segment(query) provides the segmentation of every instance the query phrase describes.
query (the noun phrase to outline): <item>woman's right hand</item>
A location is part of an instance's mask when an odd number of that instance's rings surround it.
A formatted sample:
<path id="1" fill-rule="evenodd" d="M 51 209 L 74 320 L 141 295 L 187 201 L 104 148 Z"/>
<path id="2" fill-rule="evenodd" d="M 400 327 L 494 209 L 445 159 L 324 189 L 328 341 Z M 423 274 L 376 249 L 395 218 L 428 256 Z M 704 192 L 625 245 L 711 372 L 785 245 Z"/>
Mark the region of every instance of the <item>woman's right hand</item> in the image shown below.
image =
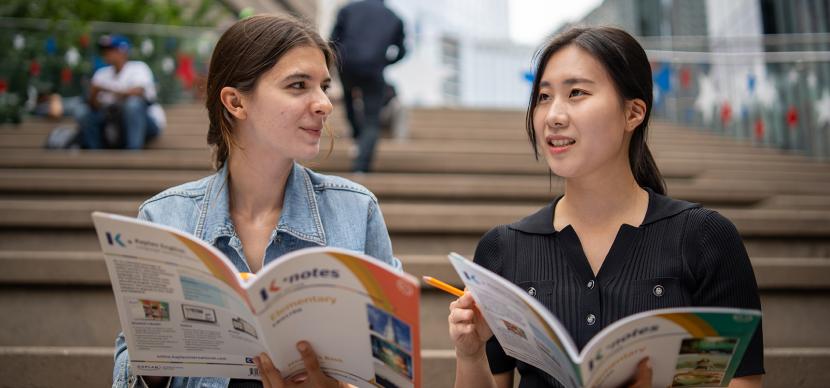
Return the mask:
<path id="1" fill-rule="evenodd" d="M 474 300 L 469 292 L 465 292 L 463 296 L 451 303 L 449 307 L 450 313 L 448 318 L 450 335 L 456 350 L 456 357 L 464 359 L 475 359 L 484 355 L 486 342 L 493 334 L 480 312 L 476 306 Z"/>

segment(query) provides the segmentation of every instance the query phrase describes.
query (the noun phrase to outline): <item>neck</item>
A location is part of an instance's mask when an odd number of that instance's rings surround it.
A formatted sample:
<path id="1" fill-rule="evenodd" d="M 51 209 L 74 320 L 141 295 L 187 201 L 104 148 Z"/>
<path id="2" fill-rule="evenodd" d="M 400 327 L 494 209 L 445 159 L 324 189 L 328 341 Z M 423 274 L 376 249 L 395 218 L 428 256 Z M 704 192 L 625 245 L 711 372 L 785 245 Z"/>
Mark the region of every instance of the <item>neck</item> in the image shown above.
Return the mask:
<path id="1" fill-rule="evenodd" d="M 582 225 L 618 225 L 625 223 L 640 226 L 648 204 L 648 193 L 638 185 L 626 160 L 625 163 L 616 163 L 617 168 L 604 168 L 590 176 L 567 179 L 564 197 L 557 203 L 555 225 L 559 229 L 569 224 L 578 223 Z"/>
<path id="2" fill-rule="evenodd" d="M 230 214 L 248 219 L 257 219 L 269 216 L 282 209 L 287 181 L 293 167 L 293 160 L 281 160 L 277 161 L 266 158 L 253 157 L 242 150 L 238 149 L 232 151 L 228 158 L 228 167 L 230 202 Z"/>

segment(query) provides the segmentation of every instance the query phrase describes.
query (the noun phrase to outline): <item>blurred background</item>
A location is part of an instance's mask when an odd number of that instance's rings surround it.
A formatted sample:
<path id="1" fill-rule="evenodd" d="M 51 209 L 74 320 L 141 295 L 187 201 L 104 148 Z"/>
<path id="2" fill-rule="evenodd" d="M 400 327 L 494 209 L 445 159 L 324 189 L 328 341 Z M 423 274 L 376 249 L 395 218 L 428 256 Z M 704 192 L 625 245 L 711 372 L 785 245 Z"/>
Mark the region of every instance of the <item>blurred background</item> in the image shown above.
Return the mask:
<path id="1" fill-rule="evenodd" d="M 639 37 L 652 60 L 655 85 L 655 116 L 661 119 L 823 159 L 830 157 L 830 140 L 827 135 L 830 122 L 830 54 L 828 50 L 828 2 L 815 0 L 782 1 L 740 0 L 727 3 L 699 0 L 631 0 L 562 2 L 550 0 L 487 0 L 421 1 L 387 0 L 386 5 L 398 13 L 405 22 L 409 54 L 399 65 L 388 68 L 387 79 L 395 86 L 403 106 L 521 109 L 527 105 L 533 53 L 547 37 L 572 25 L 616 25 Z M 161 104 L 198 101 L 213 44 L 223 30 L 244 12 L 290 12 L 314 20 L 324 37 L 329 35 L 342 0 L 296 1 L 220 1 L 195 0 L 169 1 L 34 1 L 10 0 L 0 7 L 0 110 L 0 122 L 16 122 L 35 110 L 39 96 L 56 93 L 65 98 L 85 95 L 92 72 L 105 65 L 94 44 L 102 34 L 123 34 L 132 40 L 131 58 L 148 63 L 155 74 Z"/>
<path id="2" fill-rule="evenodd" d="M 367 186 L 379 197 L 396 252 L 408 272 L 435 276 L 459 284 L 444 256 L 452 250 L 471 256 L 479 237 L 495 224 L 511 222 L 531 213 L 562 192 L 562 182 L 548 176 L 545 164 L 535 161 L 524 132 L 524 117 L 530 91 L 534 52 L 547 38 L 574 25 L 615 25 L 637 36 L 652 62 L 655 102 L 650 141 L 672 197 L 699 202 L 728 216 L 738 227 L 751 258 L 762 295 L 768 387 L 824 387 L 830 377 L 830 217 L 830 0 L 385 0 L 404 22 L 408 55 L 385 71 L 386 79 L 397 93 L 384 110 L 384 129 L 371 174 L 353 175 L 349 168 L 352 146 L 337 81 L 331 94 L 336 107 L 330 122 L 335 138 L 333 151 L 307 164 L 320 171 L 346 176 Z M 203 90 L 211 49 L 222 32 L 238 19 L 261 13 L 288 13 L 311 20 L 327 38 L 345 0 L 5 0 L 0 6 L 0 307 L 5 312 L 0 322 L 0 386 L 107 386 L 111 380 L 112 344 L 119 327 L 108 277 L 88 213 L 97 210 L 134 215 L 142 200 L 163 189 L 210 173 L 210 151 L 205 142 L 207 127 Z M 46 149 L 48 137 L 75 129 L 74 110 L 87 94 L 93 72 L 105 65 L 95 42 L 104 34 L 125 35 L 131 43 L 130 58 L 146 62 L 154 73 L 159 101 L 167 111 L 167 128 L 142 151 Z M 435 387 L 451 387 L 455 367 L 446 327 L 447 296 L 424 288 L 422 300 L 424 379 Z"/>

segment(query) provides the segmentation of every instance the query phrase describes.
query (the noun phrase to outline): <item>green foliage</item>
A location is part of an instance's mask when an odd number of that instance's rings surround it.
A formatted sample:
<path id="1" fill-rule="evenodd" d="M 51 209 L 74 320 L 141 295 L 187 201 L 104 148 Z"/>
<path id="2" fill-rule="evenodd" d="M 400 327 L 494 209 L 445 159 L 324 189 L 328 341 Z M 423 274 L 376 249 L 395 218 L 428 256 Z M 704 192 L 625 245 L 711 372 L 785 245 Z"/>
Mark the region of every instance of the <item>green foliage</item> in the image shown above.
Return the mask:
<path id="1" fill-rule="evenodd" d="M 96 45 L 98 37 L 106 32 L 126 35 L 132 43 L 131 58 L 144 61 L 151 67 L 159 85 L 159 100 L 164 103 L 177 101 L 185 92 L 170 65 L 163 66 L 164 61 L 175 61 L 181 53 L 193 58 L 197 72 L 202 71 L 199 66 L 206 61 L 205 54 L 213 44 L 211 37 L 191 34 L 164 35 L 157 33 L 141 33 L 143 27 L 130 28 L 128 24 L 148 24 L 172 26 L 215 27 L 221 20 L 235 18 L 233 13 L 220 2 L 213 0 L 2 0 L 0 4 L 0 18 L 7 18 L 0 27 L 0 69 L 0 83 L 4 84 L 6 97 L 0 99 L 0 122 L 9 120 L 11 113 L 30 98 L 32 91 L 39 93 L 58 93 L 64 96 L 84 95 L 93 70 L 101 64 Z M 93 22 L 126 23 L 113 26 L 114 31 Z M 141 43 L 149 43 L 153 48 L 148 52 L 142 52 Z M 67 51 L 74 51 L 76 59 L 70 62 Z M 16 39 L 25 42 L 21 47 L 14 44 Z M 32 71 L 34 65 L 40 71 Z"/>
<path id="2" fill-rule="evenodd" d="M 26 0 L 5 0 L 0 7 L 0 16 L 6 17 L 46 19 L 56 21 L 68 21 L 85 24 L 91 21 L 103 21 L 129 23 L 139 23 L 173 25 L 202 26 L 214 26 L 223 13 L 229 12 L 218 2 L 211 0 L 190 0 L 186 1 L 168 0 Z"/>

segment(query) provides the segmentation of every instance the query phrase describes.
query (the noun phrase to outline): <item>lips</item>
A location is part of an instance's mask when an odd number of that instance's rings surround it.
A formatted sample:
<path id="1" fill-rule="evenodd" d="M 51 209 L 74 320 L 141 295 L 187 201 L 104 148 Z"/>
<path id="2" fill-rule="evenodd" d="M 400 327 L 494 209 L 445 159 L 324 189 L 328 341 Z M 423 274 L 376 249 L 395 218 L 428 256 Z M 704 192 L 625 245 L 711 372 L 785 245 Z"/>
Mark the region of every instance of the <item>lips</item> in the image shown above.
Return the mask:
<path id="1" fill-rule="evenodd" d="M 558 135 L 549 135 L 545 137 L 546 143 L 551 153 L 555 154 L 559 154 L 565 152 L 572 146 L 576 143 L 575 139 L 564 136 Z"/>
<path id="2" fill-rule="evenodd" d="M 322 127 L 314 126 L 311 126 L 307 127 L 300 127 L 302 130 L 316 137 L 318 137 L 322 135 Z"/>

